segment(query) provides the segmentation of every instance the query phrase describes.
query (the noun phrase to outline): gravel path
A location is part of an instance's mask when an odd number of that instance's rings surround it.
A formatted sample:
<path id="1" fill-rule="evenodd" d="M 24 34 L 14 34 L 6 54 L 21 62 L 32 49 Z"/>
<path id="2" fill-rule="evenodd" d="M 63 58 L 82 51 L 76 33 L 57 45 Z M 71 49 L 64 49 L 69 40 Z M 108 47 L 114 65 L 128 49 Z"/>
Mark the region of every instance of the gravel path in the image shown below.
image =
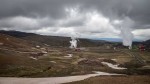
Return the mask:
<path id="1" fill-rule="evenodd" d="M 102 75 L 123 75 L 121 74 L 108 73 L 104 72 L 95 72 L 95 74 L 80 75 L 76 76 L 72 76 L 60 77 L 56 77 L 42 78 L 23 78 L 9 77 L 0 77 L 0 84 L 58 84 L 71 82 L 83 80 L 88 78 Z"/>

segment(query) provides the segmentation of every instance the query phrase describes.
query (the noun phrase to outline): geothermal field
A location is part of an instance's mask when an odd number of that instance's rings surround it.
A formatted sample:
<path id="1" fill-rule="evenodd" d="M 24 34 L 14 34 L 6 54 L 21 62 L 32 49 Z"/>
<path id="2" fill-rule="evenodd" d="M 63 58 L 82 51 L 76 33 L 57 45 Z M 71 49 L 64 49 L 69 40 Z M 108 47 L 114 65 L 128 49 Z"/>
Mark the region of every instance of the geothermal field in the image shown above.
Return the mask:
<path id="1" fill-rule="evenodd" d="M 0 84 L 150 84 L 150 0 L 0 0 Z"/>
<path id="2" fill-rule="evenodd" d="M 150 84 L 149 78 L 150 72 L 150 52 L 147 50 L 141 50 L 137 47 L 142 43 L 133 43 L 132 48 L 124 47 L 122 43 L 102 41 L 96 41 L 83 39 L 79 39 L 75 37 L 67 38 L 61 37 L 54 37 L 56 38 L 54 43 L 58 41 L 57 38 L 69 39 L 61 43 L 59 40 L 59 46 L 56 44 L 50 45 L 35 41 L 38 40 L 36 37 L 43 39 L 45 39 L 45 36 L 37 35 L 32 35 L 32 34 L 27 37 L 19 37 L 11 35 L 11 37 L 7 31 L 1 31 L 0 42 L 1 42 L 0 53 L 0 67 L 1 65 L 0 74 L 0 84 L 20 84 L 23 80 L 25 84 L 51 84 L 68 83 L 76 81 L 80 81 L 70 84 L 91 84 L 92 81 L 95 84 L 99 84 L 102 80 L 102 84 L 110 83 L 106 80 L 109 80 L 113 82 L 112 84 L 120 84 L 123 80 L 124 84 L 130 83 L 135 84 Z M 27 34 L 22 32 L 12 31 L 8 31 L 10 32 L 20 33 Z M 35 39 L 25 40 L 31 38 L 35 38 Z M 121 81 L 117 81 L 118 78 Z M 52 39 L 51 37 L 48 38 Z M 67 43 L 67 45 L 64 44 Z"/>

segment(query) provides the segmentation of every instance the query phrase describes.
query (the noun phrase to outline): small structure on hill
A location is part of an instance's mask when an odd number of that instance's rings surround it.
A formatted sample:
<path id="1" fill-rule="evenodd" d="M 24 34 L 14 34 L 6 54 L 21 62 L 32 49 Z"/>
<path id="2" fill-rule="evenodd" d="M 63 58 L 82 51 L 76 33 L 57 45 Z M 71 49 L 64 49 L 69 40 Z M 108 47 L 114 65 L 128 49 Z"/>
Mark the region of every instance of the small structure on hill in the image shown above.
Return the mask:
<path id="1" fill-rule="evenodd" d="M 139 50 L 141 51 L 145 51 L 145 47 L 142 43 L 140 46 L 139 44 Z"/>

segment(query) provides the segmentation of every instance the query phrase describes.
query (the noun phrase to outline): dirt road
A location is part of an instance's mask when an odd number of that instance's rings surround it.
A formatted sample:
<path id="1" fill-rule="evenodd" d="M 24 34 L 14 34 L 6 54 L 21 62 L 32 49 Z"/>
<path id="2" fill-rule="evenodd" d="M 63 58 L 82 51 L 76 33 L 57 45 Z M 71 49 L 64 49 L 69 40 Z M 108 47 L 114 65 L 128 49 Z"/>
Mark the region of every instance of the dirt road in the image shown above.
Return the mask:
<path id="1" fill-rule="evenodd" d="M 121 74 L 108 73 L 102 72 L 95 72 L 95 74 L 80 75 L 76 76 L 72 76 L 60 77 L 56 77 L 42 78 L 22 78 L 8 77 L 0 77 L 0 84 L 58 84 L 71 82 L 83 80 L 88 78 L 102 75 L 123 75 Z"/>

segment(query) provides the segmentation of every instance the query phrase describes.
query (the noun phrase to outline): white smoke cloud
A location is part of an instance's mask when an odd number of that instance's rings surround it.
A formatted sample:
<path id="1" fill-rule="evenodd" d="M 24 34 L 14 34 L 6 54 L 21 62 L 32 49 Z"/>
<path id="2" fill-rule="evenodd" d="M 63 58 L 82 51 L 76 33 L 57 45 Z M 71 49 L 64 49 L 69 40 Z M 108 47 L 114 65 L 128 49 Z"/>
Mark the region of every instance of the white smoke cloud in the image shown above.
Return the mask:
<path id="1" fill-rule="evenodd" d="M 123 43 L 124 46 L 129 46 L 129 49 L 131 49 L 132 45 L 133 36 L 134 38 L 132 31 L 131 33 L 131 29 L 126 27 L 127 28 L 121 27 L 121 34 L 123 41 L 122 39 Z"/>
<path id="2" fill-rule="evenodd" d="M 122 41 L 124 46 L 128 46 L 130 50 L 132 46 L 132 43 L 134 36 L 132 32 L 132 27 L 134 24 L 134 22 L 128 17 L 124 17 L 123 20 L 114 20 L 112 24 L 116 25 L 115 26 L 120 28 L 121 32 L 120 33 L 121 38 L 122 36 Z"/>
<path id="3" fill-rule="evenodd" d="M 75 37 L 71 37 L 72 40 L 70 42 L 71 45 L 70 48 L 77 48 L 77 41 Z"/>
<path id="4" fill-rule="evenodd" d="M 123 39 L 123 45 L 125 46 L 129 46 L 129 49 L 133 48 L 132 47 L 132 43 L 134 36 L 132 32 L 131 33 L 131 28 L 134 24 L 134 23 L 129 17 L 125 17 L 121 25 L 121 35 Z"/>
<path id="5" fill-rule="evenodd" d="M 80 34 L 73 32 L 71 36 L 71 40 L 72 39 L 70 42 L 71 46 L 70 44 L 70 48 L 75 48 L 76 50 L 77 46 L 77 43 L 79 40 L 78 41 L 79 35 Z"/>

